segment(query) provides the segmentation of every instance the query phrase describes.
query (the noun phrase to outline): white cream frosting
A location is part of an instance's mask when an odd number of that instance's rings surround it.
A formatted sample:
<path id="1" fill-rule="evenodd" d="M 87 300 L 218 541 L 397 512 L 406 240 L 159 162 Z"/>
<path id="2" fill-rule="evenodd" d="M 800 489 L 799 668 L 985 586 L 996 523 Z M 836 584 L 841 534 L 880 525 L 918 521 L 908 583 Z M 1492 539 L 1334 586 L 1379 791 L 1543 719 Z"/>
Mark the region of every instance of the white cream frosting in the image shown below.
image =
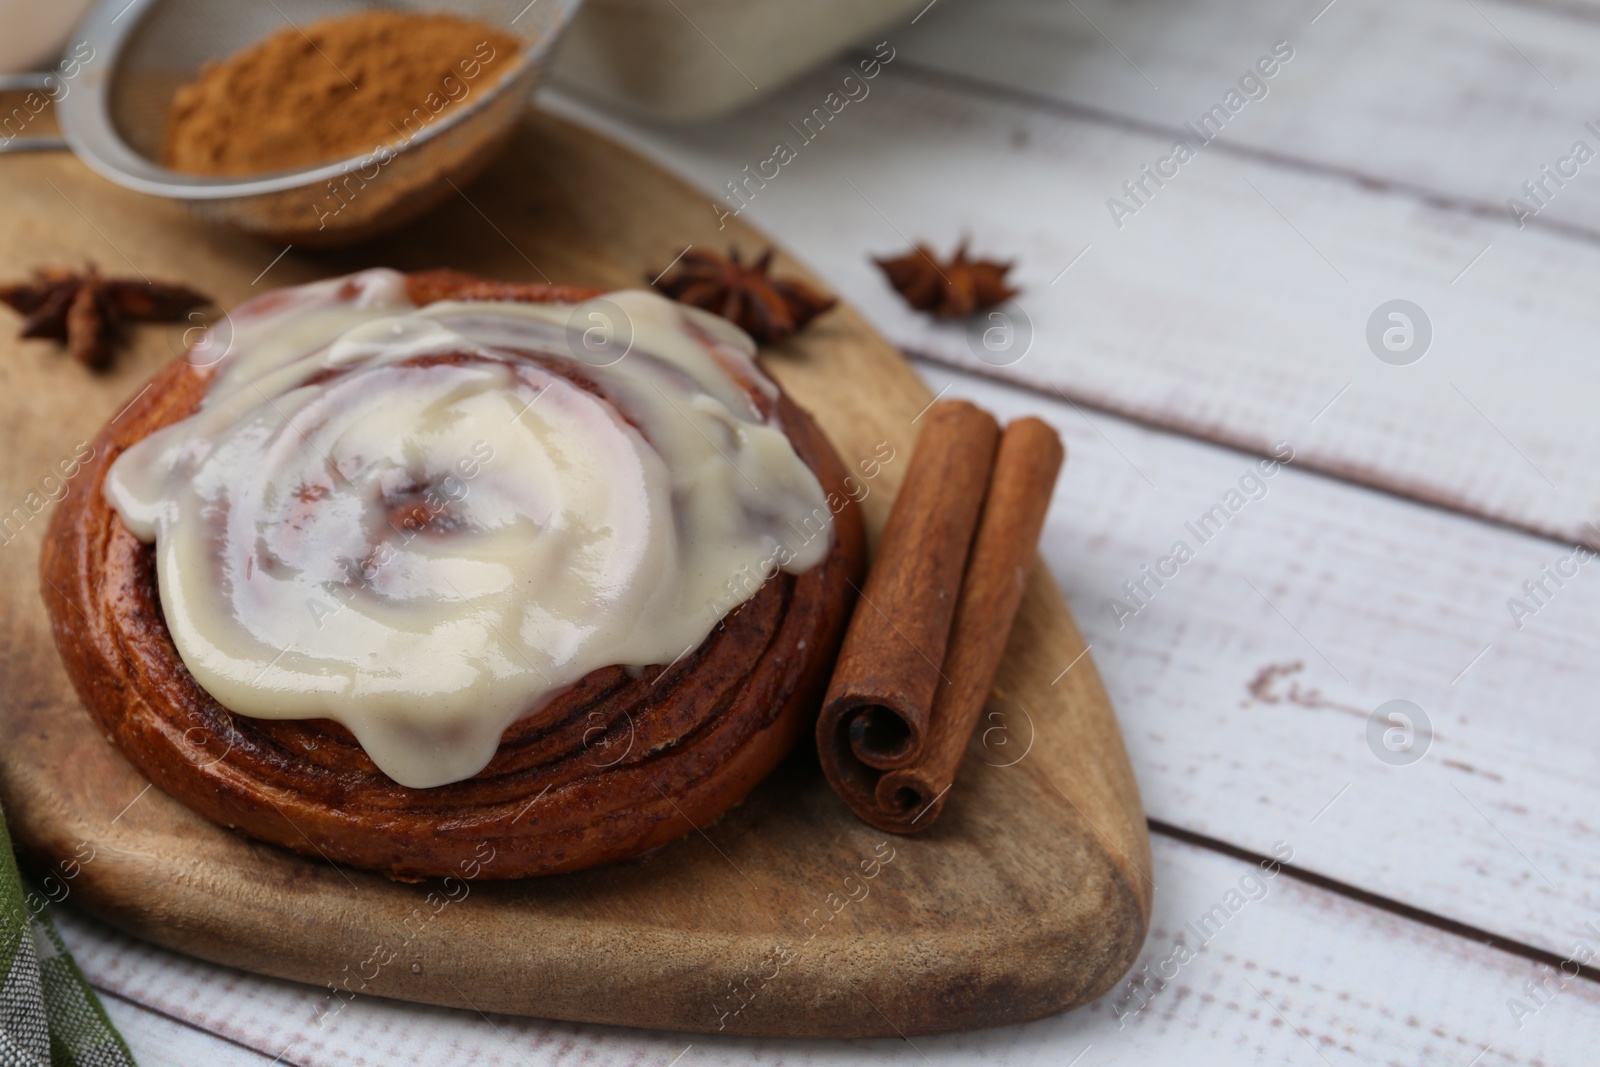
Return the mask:
<path id="1" fill-rule="evenodd" d="M 234 713 L 273 719 L 329 718 L 346 725 L 385 775 L 408 787 L 430 787 L 468 778 L 487 765 L 506 727 L 598 667 L 668 664 L 691 650 L 758 586 L 735 576 L 803 571 L 823 561 L 831 545 L 831 514 L 824 492 L 780 428 L 752 403 L 750 389 L 773 396 L 745 335 L 721 320 L 643 291 L 618 292 L 580 306 L 444 301 L 417 309 L 407 298 L 402 274 L 376 270 L 259 297 L 234 312 L 229 349 L 198 413 L 135 444 L 115 461 L 104 484 L 107 499 L 138 538 L 155 544 L 161 606 L 181 659 L 203 688 Z M 595 384 L 590 392 L 549 369 L 554 365 Z M 466 352 L 464 361 L 424 358 Z"/>

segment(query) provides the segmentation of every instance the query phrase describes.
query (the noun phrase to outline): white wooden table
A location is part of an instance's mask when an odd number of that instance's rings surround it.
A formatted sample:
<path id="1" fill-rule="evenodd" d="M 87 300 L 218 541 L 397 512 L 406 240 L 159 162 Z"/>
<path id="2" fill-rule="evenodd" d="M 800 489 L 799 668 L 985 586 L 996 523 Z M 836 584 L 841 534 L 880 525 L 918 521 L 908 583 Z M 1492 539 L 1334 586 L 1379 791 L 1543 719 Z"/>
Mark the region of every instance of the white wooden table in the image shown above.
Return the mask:
<path id="1" fill-rule="evenodd" d="M 850 1063 L 865 1059 L 1023 1064 L 1584 1064 L 1600 1058 L 1600 969 L 1563 981 L 1559 968 L 1581 942 L 1600 952 L 1600 563 L 1570 563 L 1575 543 L 1600 544 L 1600 375 L 1600 161 L 1577 163 L 1574 141 L 1600 152 L 1600 4 L 1592 0 L 939 0 L 915 22 L 885 32 L 896 58 L 743 208 L 916 357 L 930 386 L 1010 414 L 1038 412 L 1061 429 L 1071 453 L 1045 536 L 1045 551 L 1084 628 L 1118 709 L 1155 834 L 1156 916 L 1136 978 L 1084 1010 L 1019 1028 L 906 1042 L 772 1042 L 644 1033 L 357 1000 L 325 1031 L 313 1025 L 319 991 L 175 957 L 68 912 L 64 933 L 144 1064 L 617 1064 Z M 979 360 L 961 328 L 931 325 L 902 308 L 866 259 L 923 238 L 946 250 L 966 235 L 977 252 L 1015 259 L 1033 339 L 1024 356 Z M 727 182 L 766 157 L 849 71 L 841 61 L 732 118 L 696 128 L 660 128 L 616 118 L 552 91 L 546 103 L 613 133 L 706 188 L 711 212 Z M 1214 105 L 1223 105 L 1223 130 L 1183 164 L 1157 162 Z M 1141 603 L 1124 592 L 1182 539 L 1194 556 Z M 1226 95 L 1279 41 L 1288 58 L 1234 114 Z M 1428 728 L 1389 734 L 1373 712 L 1396 698 L 1422 709 Z M 1392 299 L 1420 307 L 1432 339 L 1418 361 L 1421 317 L 1380 321 L 1374 348 L 1368 320 Z M 1269 481 L 1240 483 L 1275 446 L 1295 457 Z M 1220 503 L 1227 518 L 1201 542 L 1188 525 Z M 1259 883 L 1256 862 L 1293 852 L 1289 872 Z"/>

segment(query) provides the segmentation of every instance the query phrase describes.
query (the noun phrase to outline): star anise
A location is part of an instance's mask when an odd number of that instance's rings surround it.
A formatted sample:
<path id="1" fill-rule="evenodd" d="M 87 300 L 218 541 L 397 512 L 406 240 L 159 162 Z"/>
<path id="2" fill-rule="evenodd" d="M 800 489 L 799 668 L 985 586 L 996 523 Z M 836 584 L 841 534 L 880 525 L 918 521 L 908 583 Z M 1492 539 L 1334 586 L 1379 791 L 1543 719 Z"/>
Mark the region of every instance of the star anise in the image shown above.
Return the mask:
<path id="1" fill-rule="evenodd" d="M 776 343 L 805 326 L 811 319 L 834 306 L 837 300 L 798 280 L 774 278 L 769 273 L 773 252 L 770 248 L 748 267 L 742 264 L 738 250 L 733 248 L 726 259 L 711 252 L 691 250 L 683 255 L 673 276 L 656 280 L 655 287 L 674 299 L 715 313 L 741 327 L 761 344 Z"/>
<path id="2" fill-rule="evenodd" d="M 1006 276 L 1014 263 L 967 259 L 967 243 L 963 242 L 948 261 L 940 262 L 929 247 L 919 244 L 902 256 L 874 260 L 891 284 L 912 308 L 929 312 L 937 318 L 961 318 L 1002 303 L 1016 295 L 1019 290 L 1006 284 Z"/>
<path id="3" fill-rule="evenodd" d="M 63 342 L 69 354 L 93 370 L 109 367 L 126 321 L 177 321 L 186 311 L 212 303 L 209 297 L 183 286 L 140 279 L 102 277 L 91 263 L 81 274 L 58 266 L 37 269 L 31 281 L 0 285 L 0 301 L 25 316 L 19 335 L 24 338 L 46 338 Z"/>

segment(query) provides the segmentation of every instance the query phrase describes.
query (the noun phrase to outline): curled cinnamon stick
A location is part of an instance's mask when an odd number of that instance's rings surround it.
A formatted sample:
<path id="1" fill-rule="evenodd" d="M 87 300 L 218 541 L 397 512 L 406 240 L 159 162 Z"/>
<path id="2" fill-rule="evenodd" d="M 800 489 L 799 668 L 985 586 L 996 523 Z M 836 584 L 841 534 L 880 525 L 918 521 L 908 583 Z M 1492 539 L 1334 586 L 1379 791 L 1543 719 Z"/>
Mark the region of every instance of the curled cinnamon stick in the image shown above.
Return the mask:
<path id="1" fill-rule="evenodd" d="M 990 439 L 955 448 L 959 423 L 953 417 L 925 427 L 853 618 L 818 725 L 819 754 L 826 775 L 847 804 L 864 820 L 884 830 L 906 833 L 927 828 L 938 816 L 991 687 L 1021 598 L 1064 452 L 1056 433 L 1040 419 L 1024 418 L 1012 423 L 1001 437 L 991 472 L 984 454 Z M 951 587 L 916 583 L 906 577 L 936 567 L 945 579 L 963 521 L 981 501 L 981 518 L 969 551 L 961 552 L 964 571 L 952 612 L 941 598 Z M 947 479 L 945 471 L 921 470 L 924 458 L 945 457 L 953 450 L 963 454 L 962 481 Z M 912 631 L 929 645 L 914 657 L 907 652 Z M 981 459 L 987 484 L 972 485 L 971 468 Z M 981 422 L 962 412 L 968 430 Z M 940 668 L 932 670 L 933 647 L 938 649 Z"/>
<path id="2" fill-rule="evenodd" d="M 840 653 L 819 729 L 825 765 L 837 754 L 830 776 L 848 775 L 860 796 L 870 795 L 870 783 L 844 763 L 858 763 L 879 771 L 903 765 L 922 750 L 960 587 L 995 454 L 1000 429 L 992 416 L 966 401 L 948 401 L 930 408 L 880 543 Z"/>

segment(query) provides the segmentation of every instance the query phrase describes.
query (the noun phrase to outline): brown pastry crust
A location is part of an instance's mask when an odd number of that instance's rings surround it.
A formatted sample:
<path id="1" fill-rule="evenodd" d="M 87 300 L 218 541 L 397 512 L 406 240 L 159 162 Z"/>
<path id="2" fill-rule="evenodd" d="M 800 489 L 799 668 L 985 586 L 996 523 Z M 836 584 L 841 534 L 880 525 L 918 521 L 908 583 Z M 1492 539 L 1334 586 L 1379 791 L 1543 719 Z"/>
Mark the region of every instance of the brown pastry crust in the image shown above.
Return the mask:
<path id="1" fill-rule="evenodd" d="M 703 826 L 743 798 L 811 727 L 863 568 L 864 540 L 857 508 L 845 505 L 835 518 L 833 551 L 825 562 L 799 576 L 776 575 L 690 654 L 633 678 L 620 666 L 595 670 L 539 713 L 511 725 L 490 765 L 469 780 L 427 790 L 402 787 L 380 773 L 344 728 L 328 720 L 272 721 L 231 714 L 199 687 L 178 656 L 159 608 L 153 548 L 135 539 L 101 492 L 107 467 L 131 444 L 194 411 L 213 373 L 179 359 L 156 375 L 147 391 L 97 436 L 86 474 L 54 512 L 41 556 L 41 586 L 56 644 L 79 695 L 109 740 L 159 787 L 214 822 L 303 853 L 408 879 L 432 876 L 497 879 L 570 871 L 632 856 Z M 407 286 L 418 304 L 441 298 L 557 302 L 587 299 L 597 290 L 492 282 L 452 271 L 411 275 Z M 833 501 L 847 501 L 844 467 L 813 421 L 781 393 L 775 403 L 778 419 Z"/>

